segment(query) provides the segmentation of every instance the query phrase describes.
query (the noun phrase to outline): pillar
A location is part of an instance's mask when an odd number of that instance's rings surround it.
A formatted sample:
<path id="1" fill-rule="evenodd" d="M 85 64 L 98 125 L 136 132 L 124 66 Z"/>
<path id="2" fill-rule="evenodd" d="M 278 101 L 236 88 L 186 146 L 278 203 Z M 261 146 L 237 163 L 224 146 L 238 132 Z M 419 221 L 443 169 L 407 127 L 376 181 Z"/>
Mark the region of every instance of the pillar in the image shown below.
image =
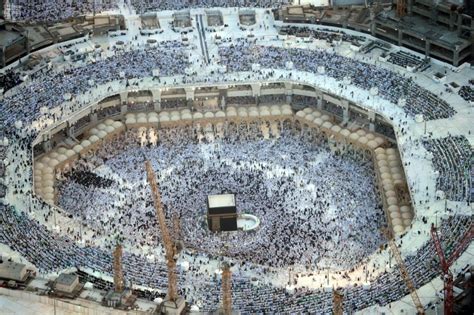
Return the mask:
<path id="1" fill-rule="evenodd" d="M 125 92 L 121 92 L 120 95 L 121 104 L 124 105 L 122 104 L 127 104 L 128 102 L 128 93 L 127 91 Z"/>
<path id="2" fill-rule="evenodd" d="M 161 109 L 161 89 L 151 89 L 152 96 L 152 100 L 154 105 L 154 110 L 156 111 L 160 111 Z"/>
<path id="3" fill-rule="evenodd" d="M 349 116 L 349 101 L 347 100 L 341 100 L 342 105 L 343 109 L 343 121 L 348 121 L 350 117 Z"/>
<path id="4" fill-rule="evenodd" d="M 293 90 L 293 84 L 291 83 L 284 83 L 285 87 L 286 103 L 288 104 L 292 104 Z"/>
<path id="5" fill-rule="evenodd" d="M 186 87 L 185 90 L 186 96 L 186 100 L 189 100 L 194 101 L 195 93 L 195 88 L 193 87 Z"/>
<path id="6" fill-rule="evenodd" d="M 425 56 L 428 57 L 429 57 L 430 53 L 431 41 L 428 39 L 426 39 L 425 44 Z"/>
<path id="7" fill-rule="evenodd" d="M 373 132 L 375 131 L 375 123 L 374 125 L 375 119 L 375 112 L 370 110 L 369 110 L 367 114 L 369 122 L 369 130 Z"/>
<path id="8" fill-rule="evenodd" d="M 98 118 L 97 113 L 92 113 L 90 116 L 91 123 L 93 124 L 97 124 Z"/>

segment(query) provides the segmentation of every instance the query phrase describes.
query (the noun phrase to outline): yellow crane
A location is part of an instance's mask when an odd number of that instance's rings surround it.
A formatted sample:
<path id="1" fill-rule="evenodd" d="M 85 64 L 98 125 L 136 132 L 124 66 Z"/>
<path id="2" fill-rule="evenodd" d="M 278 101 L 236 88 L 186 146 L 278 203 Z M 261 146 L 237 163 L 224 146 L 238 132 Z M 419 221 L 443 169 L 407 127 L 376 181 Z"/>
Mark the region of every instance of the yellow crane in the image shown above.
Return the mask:
<path id="1" fill-rule="evenodd" d="M 232 294 L 231 287 L 231 273 L 229 264 L 225 263 L 224 263 L 223 267 L 222 278 L 222 290 L 223 298 L 222 296 L 223 302 L 223 314 L 226 315 L 231 315 L 232 313 L 232 297 L 231 292 Z"/>
<path id="2" fill-rule="evenodd" d="M 153 169 L 150 161 L 146 159 L 145 166 L 147 174 L 147 178 L 151 188 L 157 219 L 160 229 L 162 241 L 165 251 L 165 257 L 167 262 L 168 276 L 168 293 L 166 299 L 176 303 L 178 297 L 177 292 L 176 262 L 179 252 L 174 241 L 171 238 L 166 222 L 161 199 L 161 196 Z"/>
<path id="3" fill-rule="evenodd" d="M 114 260 L 113 264 L 114 272 L 114 282 L 115 292 L 119 293 L 123 292 L 124 288 L 124 283 L 122 265 L 122 256 L 123 250 L 122 246 L 123 245 L 117 244 L 113 253 Z"/>
<path id="4" fill-rule="evenodd" d="M 333 290 L 333 314 L 336 315 L 343 315 L 343 294 L 337 290 Z"/>
<path id="5" fill-rule="evenodd" d="M 402 258 L 398 248 L 393 238 L 391 231 L 387 228 L 382 230 L 388 241 L 388 243 L 391 249 L 392 253 L 396 260 L 401 274 L 404 281 L 406 285 L 410 292 L 411 297 L 416 308 L 418 314 L 424 314 L 424 309 L 422 304 L 417 293 L 414 283 L 409 274 L 405 264 Z"/>
<path id="6" fill-rule="evenodd" d="M 398 17 L 401 18 L 406 15 L 406 0 L 397 0 L 397 10 L 396 12 Z"/>

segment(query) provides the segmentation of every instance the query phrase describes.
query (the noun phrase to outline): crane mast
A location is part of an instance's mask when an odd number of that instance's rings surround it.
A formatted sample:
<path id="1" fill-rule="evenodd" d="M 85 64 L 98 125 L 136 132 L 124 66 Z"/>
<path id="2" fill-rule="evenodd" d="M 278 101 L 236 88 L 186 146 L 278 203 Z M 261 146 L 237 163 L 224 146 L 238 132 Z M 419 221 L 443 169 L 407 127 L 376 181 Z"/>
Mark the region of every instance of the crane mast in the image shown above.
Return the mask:
<path id="1" fill-rule="evenodd" d="M 115 292 L 121 293 L 124 289 L 124 283 L 122 265 L 122 256 L 123 250 L 122 245 L 118 244 L 117 244 L 113 253 L 114 261 L 113 265 L 114 271 L 114 280 Z"/>
<path id="2" fill-rule="evenodd" d="M 401 18 L 401 17 L 405 16 L 406 12 L 406 0 L 397 0 L 397 11 L 396 9 L 397 16 Z"/>
<path id="3" fill-rule="evenodd" d="M 222 283 L 223 303 L 223 307 L 224 315 L 230 315 L 232 314 L 232 310 L 231 281 L 231 274 L 230 267 L 228 264 L 224 264 L 222 276 Z"/>
<path id="4" fill-rule="evenodd" d="M 162 205 L 161 196 L 153 169 L 150 161 L 146 159 L 145 165 L 147 174 L 147 178 L 152 191 L 152 195 L 156 212 L 157 220 L 159 224 L 162 240 L 164 246 L 168 272 L 168 299 L 175 302 L 177 298 L 177 287 L 176 264 L 176 260 L 177 250 L 171 238 L 170 233 L 166 224 L 165 216 Z"/>
<path id="5" fill-rule="evenodd" d="M 384 233 L 388 241 L 388 243 L 391 249 L 392 253 L 396 260 L 402 276 L 406 285 L 410 292 L 411 297 L 415 306 L 417 310 L 418 314 L 424 314 L 424 309 L 422 304 L 417 293 L 414 283 L 409 274 L 405 264 L 403 260 L 396 244 L 389 229 L 384 229 Z"/>
<path id="6" fill-rule="evenodd" d="M 333 314 L 336 315 L 343 315 L 343 294 L 341 293 L 337 290 L 333 290 Z"/>
<path id="7" fill-rule="evenodd" d="M 461 239 L 457 245 L 450 258 L 447 260 L 441 245 L 441 242 L 438 235 L 436 227 L 433 224 L 431 227 L 431 236 L 434 242 L 435 248 L 440 260 L 441 269 L 443 273 L 444 283 L 444 315 L 452 315 L 454 311 L 454 290 L 453 292 L 454 284 L 453 285 L 454 280 L 453 275 L 449 269 L 471 242 L 474 236 L 474 226 L 472 223 L 470 227 L 466 232 Z"/>

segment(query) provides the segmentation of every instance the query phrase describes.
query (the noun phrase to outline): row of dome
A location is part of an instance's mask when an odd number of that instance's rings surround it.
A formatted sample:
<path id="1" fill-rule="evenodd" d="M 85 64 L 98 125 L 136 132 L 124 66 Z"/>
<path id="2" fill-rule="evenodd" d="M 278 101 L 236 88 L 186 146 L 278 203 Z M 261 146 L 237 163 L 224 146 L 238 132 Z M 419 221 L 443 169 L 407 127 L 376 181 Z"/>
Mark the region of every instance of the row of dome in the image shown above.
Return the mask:
<path id="1" fill-rule="evenodd" d="M 53 204 L 54 199 L 55 168 L 60 167 L 77 158 L 79 154 L 87 151 L 101 140 L 112 134 L 125 129 L 124 123 L 108 119 L 91 129 L 88 133 L 89 137 L 83 140 L 78 144 L 71 148 L 60 146 L 52 150 L 35 161 L 33 174 L 34 178 L 34 189 L 37 194 L 42 197 L 44 201 Z"/>
<path id="2" fill-rule="evenodd" d="M 225 111 L 221 111 L 213 112 L 209 111 L 204 113 L 200 112 L 193 112 L 189 109 L 156 112 L 140 113 L 128 113 L 125 117 L 125 125 L 144 124 L 151 124 L 172 122 L 176 122 L 182 120 L 194 120 L 220 118 L 236 118 L 259 117 L 290 115 L 294 114 L 290 105 L 274 105 L 270 106 L 262 105 L 264 106 L 236 107 L 231 106 L 227 107 Z"/>
<path id="3" fill-rule="evenodd" d="M 354 132 L 348 129 L 343 128 L 336 123 L 331 122 L 328 115 L 324 114 L 319 111 L 312 108 L 308 107 L 296 113 L 296 117 L 318 126 L 349 141 L 349 142 L 363 146 L 373 150 L 379 147 L 385 143 L 385 139 L 384 138 L 370 132 L 360 129 Z"/>
<path id="4" fill-rule="evenodd" d="M 401 205 L 397 197 L 396 186 L 405 185 L 406 181 L 401 164 L 401 160 L 398 151 L 393 148 L 377 148 L 374 152 L 375 154 L 376 166 L 380 175 L 383 193 L 387 204 L 387 210 L 393 229 L 396 234 L 400 234 L 410 227 L 413 219 L 413 213 L 412 208 L 408 205 Z"/>

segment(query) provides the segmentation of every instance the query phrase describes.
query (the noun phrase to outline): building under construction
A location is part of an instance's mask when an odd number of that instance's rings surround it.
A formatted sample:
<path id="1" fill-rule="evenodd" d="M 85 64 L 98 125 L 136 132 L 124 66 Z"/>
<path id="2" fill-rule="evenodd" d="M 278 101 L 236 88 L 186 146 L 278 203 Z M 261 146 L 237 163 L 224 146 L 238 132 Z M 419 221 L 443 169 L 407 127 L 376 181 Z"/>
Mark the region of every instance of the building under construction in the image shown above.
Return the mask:
<path id="1" fill-rule="evenodd" d="M 405 47 L 430 57 L 458 66 L 465 62 L 471 61 L 474 54 L 474 29 L 473 10 L 474 2 L 469 0 L 454 0 L 450 1 L 432 0 L 418 0 L 368 1 L 349 0 L 345 1 L 334 1 L 332 6 L 315 7 L 310 5 L 302 6 L 285 7 L 276 11 L 277 18 L 288 23 L 299 23 L 316 24 L 341 27 L 367 33 L 393 44 Z"/>

